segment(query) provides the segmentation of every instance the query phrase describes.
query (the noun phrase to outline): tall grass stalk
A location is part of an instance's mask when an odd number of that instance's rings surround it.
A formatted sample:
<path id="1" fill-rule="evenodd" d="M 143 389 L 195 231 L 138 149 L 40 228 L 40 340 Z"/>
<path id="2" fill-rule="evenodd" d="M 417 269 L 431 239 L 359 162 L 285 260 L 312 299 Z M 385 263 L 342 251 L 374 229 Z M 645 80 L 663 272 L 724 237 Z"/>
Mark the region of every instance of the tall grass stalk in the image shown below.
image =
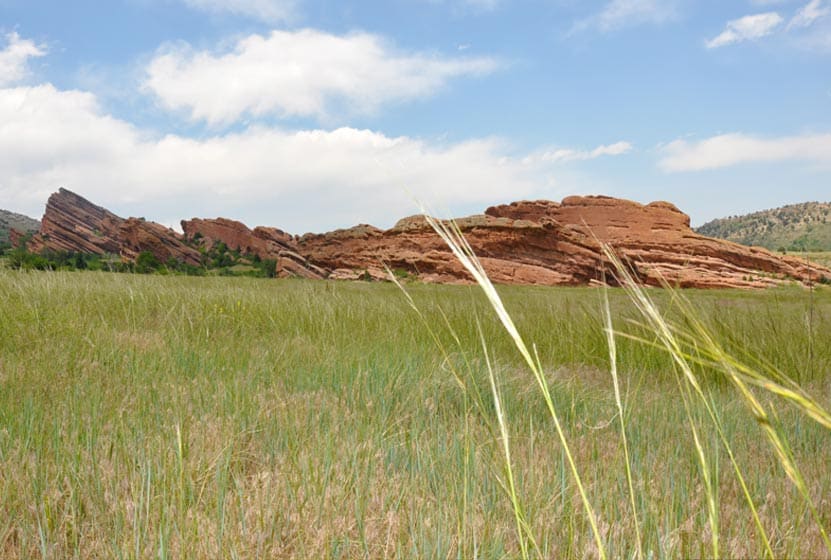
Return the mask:
<path id="1" fill-rule="evenodd" d="M 528 559 L 528 546 L 526 540 L 526 535 L 532 540 L 538 553 L 539 549 L 533 540 L 533 536 L 525 521 L 525 515 L 518 495 L 513 472 L 513 460 L 511 452 L 508 425 L 508 421 L 503 410 L 502 401 L 495 374 L 490 359 L 486 340 L 479 330 L 484 353 L 493 402 L 495 407 L 504 456 L 505 470 L 505 475 L 507 479 L 507 488 L 515 518 L 521 551 L 523 559 Z"/>
<path id="2" fill-rule="evenodd" d="M 533 357 L 505 307 L 499 295 L 472 249 L 454 222 L 443 222 L 435 219 L 425 212 L 425 217 L 428 223 L 445 242 L 459 261 L 474 278 L 485 294 L 502 324 L 510 336 L 536 380 L 556 429 L 563 451 L 566 456 L 572 476 L 578 489 L 584 510 L 589 520 L 599 556 L 605 560 L 606 550 L 598 526 L 596 515 L 590 502 L 562 426 L 559 415 L 554 405 L 548 382 L 538 362 Z"/>
<path id="3" fill-rule="evenodd" d="M 496 410 L 497 424 L 502 450 L 503 468 L 507 482 L 498 478 L 510 501 L 515 522 L 517 536 L 523 560 L 529 558 L 529 542 L 538 556 L 542 555 L 525 516 L 520 496 L 517 491 L 513 470 L 513 462 L 507 421 L 503 410 L 499 387 L 495 371 L 491 364 L 487 342 L 477 321 L 477 328 L 484 353 L 492 401 Z M 459 373 L 448 351 L 432 325 L 424 316 L 410 295 L 391 270 L 387 268 L 386 272 L 391 280 L 404 294 L 410 307 L 414 310 L 443 356 L 444 361 L 455 380 L 462 390 L 466 400 L 472 394 L 476 408 L 480 411 L 492 435 L 495 431 L 486 410 L 483 397 L 473 380 L 473 369 L 468 361 L 461 341 L 444 313 L 442 315 L 446 326 L 465 359 L 465 374 Z M 469 439 L 467 413 L 465 419 L 465 435 L 466 449 Z M 467 481 L 469 467 L 466 454 L 464 477 Z M 467 497 L 465 492 L 464 498 L 463 511 L 467 510 Z"/>
<path id="4" fill-rule="evenodd" d="M 394 284 L 128 275 L 87 272 L 24 273 L 0 268 L 0 559 L 61 558 L 521 558 L 523 537 L 529 558 L 598 558 L 596 544 L 565 454 L 535 379 L 480 288 L 402 281 L 429 328 L 420 327 L 418 315 Z M 695 393 L 691 407 L 710 463 L 719 509 L 720 555 L 752 559 L 770 556 L 745 497 L 751 496 L 775 558 L 830 557 L 814 516 L 829 530 L 831 434 L 822 421 L 831 393 L 831 286 L 815 286 L 814 377 L 808 377 L 805 325 L 807 292 L 794 285 L 770 291 L 645 289 L 670 326 L 718 418 L 729 453 Z M 633 516 L 620 429 L 599 288 L 496 287 L 551 390 L 551 395 L 592 505 L 609 558 L 637 558 L 636 521 L 644 558 L 712 557 L 707 505 L 697 457 L 669 355 L 623 289 L 606 289 L 613 321 L 616 365 L 637 514 Z M 706 348 L 681 304 L 686 299 L 721 350 L 761 378 L 736 368 L 736 375 L 776 428 L 816 507 L 814 515 L 788 475 L 751 408 L 723 370 L 722 359 Z M 503 446 L 489 379 L 489 361 L 507 427 L 522 537 L 508 492 Z M 731 451 L 746 483 L 746 491 L 730 466 Z M 804 398 L 812 417 L 791 401 Z"/>
<path id="5" fill-rule="evenodd" d="M 673 324 L 661 314 L 642 286 L 635 280 L 629 269 L 608 245 L 603 245 L 604 253 L 614 266 L 620 282 L 647 322 L 649 331 L 656 334 L 661 343 L 682 371 L 689 384 L 704 405 L 730 458 L 768 555 L 773 556 L 769 539 L 763 527 L 729 443 L 725 437 L 721 423 L 709 400 L 704 394 L 691 366 L 694 361 L 719 368 L 735 387 L 762 428 L 783 469 L 806 503 L 829 552 L 831 552 L 831 542 L 821 521 L 804 479 L 789 450 L 786 438 L 772 422 L 767 411 L 744 382 L 749 379 L 758 386 L 787 399 L 805 414 L 830 428 L 828 412 L 797 386 L 796 390 L 786 388 L 770 378 L 785 379 L 784 375 L 774 371 L 771 377 L 763 371 L 748 367 L 729 354 L 716 342 L 702 322 L 698 320 L 692 307 L 681 294 L 673 291 L 674 299 L 687 323 L 683 327 Z M 702 463 L 702 474 L 708 489 L 708 499 L 713 502 L 714 495 L 697 435 L 693 432 Z M 716 536 L 714 531 L 714 555 L 718 555 Z M 649 344 L 653 342 L 635 337 L 638 341 Z M 664 289 L 673 290 L 670 286 L 664 283 Z M 715 512 L 714 503 L 710 509 Z M 683 344 L 690 349 L 685 351 Z"/>
<path id="6" fill-rule="evenodd" d="M 785 387 L 763 373 L 744 366 L 721 349 L 689 307 L 683 305 L 684 299 L 665 283 L 664 287 L 681 301 L 687 328 L 677 326 L 667 320 L 624 264 L 608 245 L 602 244 L 603 252 L 616 270 L 617 278 L 646 322 L 643 326 L 653 335 L 652 340 L 629 335 L 640 342 L 663 347 L 672 360 L 679 391 L 696 452 L 700 474 L 705 487 L 712 557 L 720 557 L 719 532 L 719 501 L 718 462 L 709 463 L 692 403 L 697 402 L 703 406 L 728 456 L 764 547 L 766 557 L 773 557 L 770 539 L 762 524 L 755 504 L 713 402 L 706 394 L 692 364 L 718 365 L 734 385 L 762 427 L 782 467 L 805 501 L 829 551 L 831 544 L 803 478 L 789 450 L 786 439 L 774 426 L 765 410 L 744 382 L 746 376 L 757 385 L 790 400 L 804 413 L 826 426 L 829 418 L 826 411 L 797 386 Z M 605 557 L 605 550 L 594 513 L 560 423 L 538 356 L 534 359 L 478 259 L 455 223 L 436 220 L 425 212 L 425 218 L 484 292 L 489 302 L 533 374 L 545 400 L 590 522 L 600 556 Z M 625 416 L 620 394 L 616 368 L 616 343 L 608 297 L 604 291 L 604 318 L 617 410 L 619 415 L 628 490 L 636 534 L 638 557 L 642 557 L 640 530 L 626 434 Z M 510 468 L 511 456 L 506 423 L 492 369 L 488 360 L 488 369 L 509 478 L 509 491 L 519 530 L 521 514 Z"/>
<path id="7" fill-rule="evenodd" d="M 603 313 L 606 327 L 605 329 L 608 345 L 610 365 L 610 372 L 612 377 L 617 414 L 619 421 L 620 432 L 624 453 L 624 462 L 633 520 L 635 531 L 637 558 L 643 559 L 642 540 L 639 517 L 636 504 L 636 498 L 633 481 L 629 448 L 626 430 L 625 412 L 621 397 L 620 387 L 617 368 L 617 347 L 608 294 L 608 289 L 603 288 Z"/>

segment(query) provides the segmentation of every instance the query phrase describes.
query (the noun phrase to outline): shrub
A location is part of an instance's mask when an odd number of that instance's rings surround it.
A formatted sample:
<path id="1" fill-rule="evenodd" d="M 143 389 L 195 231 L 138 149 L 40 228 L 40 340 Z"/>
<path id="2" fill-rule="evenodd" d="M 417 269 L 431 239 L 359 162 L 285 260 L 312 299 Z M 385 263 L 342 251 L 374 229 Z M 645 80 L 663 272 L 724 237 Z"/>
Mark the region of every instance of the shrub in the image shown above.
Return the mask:
<path id="1" fill-rule="evenodd" d="M 161 264 L 155 255 L 149 251 L 142 251 L 137 257 L 135 265 L 135 272 L 145 274 L 151 273 L 157 271 L 161 266 Z"/>

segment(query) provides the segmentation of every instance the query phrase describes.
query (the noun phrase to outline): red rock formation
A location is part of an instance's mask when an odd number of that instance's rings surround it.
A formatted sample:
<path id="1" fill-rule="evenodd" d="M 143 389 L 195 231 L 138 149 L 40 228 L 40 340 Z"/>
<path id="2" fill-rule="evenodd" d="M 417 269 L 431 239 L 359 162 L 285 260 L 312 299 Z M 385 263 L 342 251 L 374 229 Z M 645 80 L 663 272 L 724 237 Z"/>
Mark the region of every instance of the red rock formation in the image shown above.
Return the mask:
<path id="1" fill-rule="evenodd" d="M 202 243 L 207 249 L 222 241 L 230 250 L 238 250 L 242 253 L 256 255 L 263 259 L 274 259 L 277 263 L 277 277 L 296 276 L 307 278 L 324 278 L 328 275 L 327 271 L 311 264 L 297 252 L 297 246 L 292 236 L 276 228 L 258 227 L 252 231 L 241 222 L 223 218 L 209 219 L 182 220 L 181 224 L 187 240 Z"/>
<path id="2" fill-rule="evenodd" d="M 66 189 L 61 189 L 49 197 L 39 232 L 33 237 L 28 246 L 30 251 L 39 252 L 44 250 L 65 251 L 95 254 L 116 254 L 128 261 L 134 261 L 141 251 L 150 251 L 162 262 L 166 262 L 171 258 L 193 265 L 200 264 L 200 253 L 185 244 L 180 235 L 170 229 L 155 223 L 136 218 L 124 219 Z"/>
<path id="3" fill-rule="evenodd" d="M 701 236 L 690 229 L 690 218 L 668 202 L 644 204 L 606 197 L 568 197 L 560 203 L 549 201 L 525 201 L 488 208 L 486 213 L 455 221 L 495 283 L 553 285 L 584 285 L 614 276 L 600 245 L 606 243 L 631 266 L 641 281 L 655 286 L 665 281 L 683 287 L 766 287 L 794 280 L 805 282 L 831 276 L 831 270 L 767 251 Z M 201 254 L 185 241 L 209 247 L 221 242 L 231 249 L 277 261 L 277 275 L 340 279 L 386 279 L 386 267 L 405 272 L 424 281 L 452 283 L 471 282 L 471 278 L 422 216 L 404 218 L 388 231 L 366 225 L 325 233 L 296 237 L 274 228 L 260 227 L 251 230 L 240 222 L 222 218 L 182 221 L 185 238 L 160 225 L 134 218 L 125 220 L 63 188 L 50 197 L 40 231 L 28 245 L 34 250 L 49 249 L 104 254 L 114 253 L 133 261 L 141 251 L 150 251 L 162 262 L 172 259 L 198 265 Z"/>
<path id="4" fill-rule="evenodd" d="M 655 202 L 645 205 L 630 201 L 601 196 L 587 197 L 567 197 L 560 204 L 548 201 L 517 202 L 507 205 L 491 207 L 486 211 L 487 215 L 539 221 L 549 219 L 561 225 L 572 227 L 611 246 L 615 252 L 631 262 L 648 284 L 658 284 L 664 281 L 684 287 L 761 287 L 774 285 L 788 279 L 808 280 L 831 275 L 829 270 L 816 266 L 810 266 L 798 259 L 778 255 L 764 249 L 744 246 L 699 235 L 691 229 L 689 217 L 668 202 Z"/>
<path id="5" fill-rule="evenodd" d="M 13 248 L 18 248 L 22 242 L 27 234 L 18 230 L 12 227 L 9 231 L 9 242 Z"/>
<path id="6" fill-rule="evenodd" d="M 584 285 L 598 278 L 604 262 L 599 253 L 599 245 L 589 238 L 551 224 L 480 215 L 460 219 L 456 222 L 493 281 L 501 283 L 552 285 Z M 386 278 L 384 266 L 405 271 L 427 282 L 466 283 L 473 280 L 422 216 L 414 216 L 400 220 L 391 230 L 385 231 L 366 225 L 319 235 L 307 234 L 298 240 L 299 251 L 312 262 L 336 271 L 335 278 Z"/>
<path id="7" fill-rule="evenodd" d="M 31 240 L 29 245 L 30 251 L 39 252 L 45 249 L 96 254 L 119 254 L 120 248 L 117 233 L 123 219 L 96 205 L 68 190 L 61 188 L 58 192 L 51 195 L 48 201 L 39 232 Z"/>
<path id="8" fill-rule="evenodd" d="M 136 218 L 130 218 L 123 221 L 119 228 L 117 238 L 120 244 L 120 255 L 128 261 L 135 261 L 140 253 L 144 251 L 151 251 L 160 262 L 165 263 L 171 259 L 198 267 L 201 262 L 201 255 L 197 250 L 185 244 L 180 235 L 172 230 L 154 222 L 149 222 Z"/>

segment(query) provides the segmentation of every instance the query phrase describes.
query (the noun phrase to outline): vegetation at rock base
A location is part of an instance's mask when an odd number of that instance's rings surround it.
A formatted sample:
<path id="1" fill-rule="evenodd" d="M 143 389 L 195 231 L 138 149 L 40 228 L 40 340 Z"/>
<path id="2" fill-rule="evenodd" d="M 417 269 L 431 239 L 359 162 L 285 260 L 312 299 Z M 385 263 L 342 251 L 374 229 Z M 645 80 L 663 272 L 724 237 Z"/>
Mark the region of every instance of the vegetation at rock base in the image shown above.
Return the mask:
<path id="1" fill-rule="evenodd" d="M 202 266 L 195 266 L 172 259 L 162 262 L 151 251 L 141 251 L 134 262 L 125 261 L 117 255 L 98 255 L 78 252 L 45 250 L 39 253 L 33 253 L 22 247 L 12 247 L 8 244 L 0 246 L 0 265 L 5 261 L 6 267 L 23 270 L 41 270 L 58 271 L 81 270 L 119 272 L 133 272 L 143 274 L 179 274 L 193 276 L 215 275 L 272 278 L 276 276 L 276 261 L 271 259 L 262 259 L 256 255 L 243 255 L 237 250 L 231 251 L 222 243 L 218 243 L 209 249 L 199 246 L 202 257 Z"/>
<path id="2" fill-rule="evenodd" d="M 516 488 L 530 529 L 544 557 L 581 557 L 594 554 L 594 538 L 547 411 L 522 360 L 477 288 L 410 284 L 407 292 L 446 350 L 444 355 L 395 285 L 236 278 L 0 270 L 0 555 L 4 558 L 174 557 L 203 558 L 516 557 L 521 554 L 512 508 L 506 496 L 501 440 L 492 423 L 488 363 L 500 376 L 501 411 L 509 422 Z M 668 354 L 623 336 L 618 338 L 617 359 L 638 517 L 631 516 L 603 318 L 601 289 L 498 288 L 523 337 L 533 341 L 610 557 L 636 557 L 636 523 L 644 557 L 701 557 L 713 554 L 706 496 Z M 794 287 L 761 292 L 685 291 L 707 326 L 730 351 L 782 369 L 826 407 L 831 406 L 831 288 L 816 288 L 809 316 L 809 291 Z M 829 554 L 807 508 L 762 437 L 764 429 L 717 372 L 701 367 L 704 391 L 718 412 L 776 557 L 823 557 Z M 830 432 L 793 408 L 753 388 L 785 435 L 825 526 L 831 526 Z M 719 540 L 723 557 L 764 557 L 764 548 L 716 433 L 704 431 L 701 443 L 718 489 Z M 609 290 L 612 316 L 621 333 L 638 334 L 637 311 L 623 291 Z M 652 296 L 667 309 L 673 294 L 655 289 Z M 465 390 L 451 373 L 465 371 Z M 692 407 L 693 416 L 703 419 L 704 409 Z"/>
<path id="3" fill-rule="evenodd" d="M 786 252 L 803 251 L 831 251 L 831 203 L 808 202 L 737 216 L 714 220 L 703 225 L 695 230 L 700 234 L 727 240 L 746 245 L 764 247 L 774 251 Z"/>

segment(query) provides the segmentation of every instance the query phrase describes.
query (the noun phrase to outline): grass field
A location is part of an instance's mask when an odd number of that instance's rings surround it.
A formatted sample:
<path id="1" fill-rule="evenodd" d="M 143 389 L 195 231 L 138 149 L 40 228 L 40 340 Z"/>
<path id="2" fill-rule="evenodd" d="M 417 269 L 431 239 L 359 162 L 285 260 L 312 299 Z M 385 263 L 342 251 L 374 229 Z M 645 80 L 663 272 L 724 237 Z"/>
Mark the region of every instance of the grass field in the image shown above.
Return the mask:
<path id="1" fill-rule="evenodd" d="M 817 263 L 826 267 L 831 268 L 831 252 L 810 252 L 804 254 L 804 257 L 808 259 L 811 262 Z M 798 255 L 795 253 L 791 253 L 791 255 Z"/>
<path id="2" fill-rule="evenodd" d="M 804 260 L 805 261 L 827 267 L 831 267 L 831 252 L 825 251 L 790 251 L 777 254 L 784 254 L 788 256 Z"/>
<path id="3" fill-rule="evenodd" d="M 592 532 L 547 411 L 521 358 L 477 288 L 411 284 L 406 289 L 443 346 L 444 353 L 395 285 L 87 273 L 20 273 L 0 269 L 0 558 L 514 558 L 521 553 L 514 512 L 504 488 L 505 470 L 479 330 L 496 373 L 510 435 L 517 493 L 540 557 L 596 557 Z M 711 556 L 713 537 L 704 487 L 671 359 L 661 350 L 620 336 L 617 343 L 636 510 L 630 506 L 599 289 L 499 288 L 522 334 L 535 344 L 609 556 L 666 558 Z M 831 407 L 831 289 L 820 287 L 812 294 L 798 287 L 762 292 L 685 292 L 706 325 L 734 354 L 774 365 L 800 383 L 822 406 Z M 764 438 L 762 427 L 716 372 L 702 371 L 705 392 L 719 415 L 775 557 L 830 557 L 815 521 Z M 756 390 L 785 435 L 826 531 L 831 529 L 831 433 L 794 408 Z M 766 550 L 715 431 L 705 429 L 702 444 L 716 482 L 719 550 L 724 557 L 759 557 Z M 637 313 L 623 292 L 610 290 L 614 327 L 641 335 Z M 673 294 L 654 289 L 658 303 L 666 305 Z M 703 406 L 691 412 L 706 427 Z M 462 372 L 463 390 L 452 371 Z"/>

